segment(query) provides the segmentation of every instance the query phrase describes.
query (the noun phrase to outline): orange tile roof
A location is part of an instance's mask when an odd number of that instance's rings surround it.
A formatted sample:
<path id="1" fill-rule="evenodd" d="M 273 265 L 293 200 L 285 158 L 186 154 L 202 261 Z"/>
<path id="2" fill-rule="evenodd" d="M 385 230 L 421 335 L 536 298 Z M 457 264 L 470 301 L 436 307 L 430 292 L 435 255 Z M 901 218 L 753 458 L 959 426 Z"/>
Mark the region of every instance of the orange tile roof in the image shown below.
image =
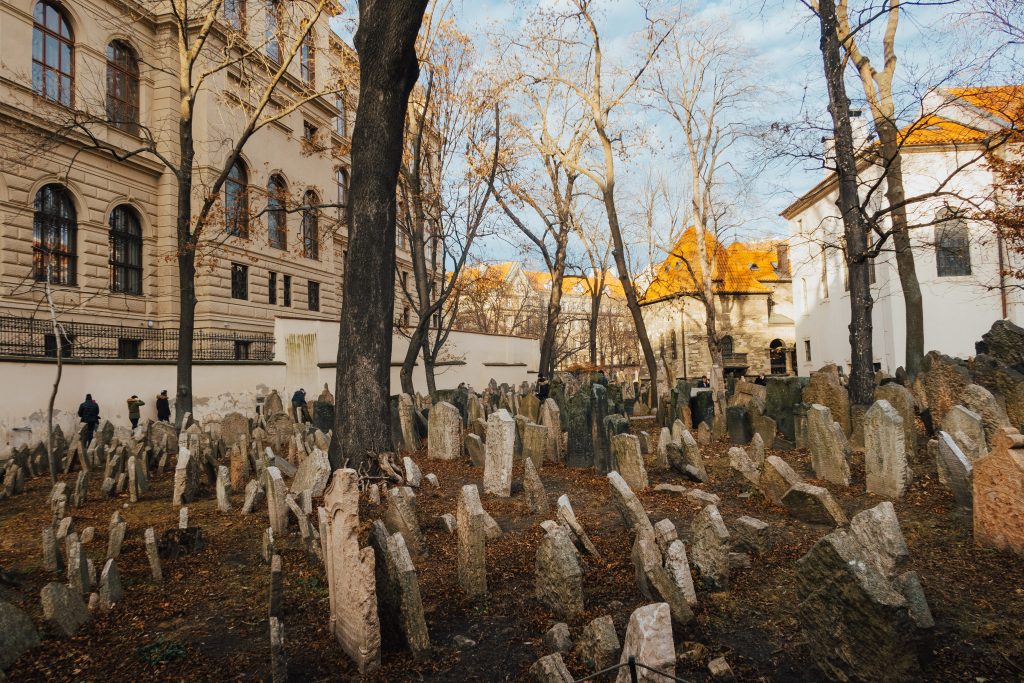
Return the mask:
<path id="1" fill-rule="evenodd" d="M 735 242 L 726 247 L 709 232 L 705 232 L 705 243 L 713 261 L 712 281 L 714 290 L 719 293 L 766 292 L 772 291 L 765 282 L 776 282 L 789 277 L 789 273 L 780 273 L 776 268 L 778 257 L 775 242 L 745 243 Z M 641 301 L 652 301 L 671 296 L 697 292 L 700 288 L 696 281 L 702 278 L 698 254 L 696 227 L 690 227 L 682 235 L 667 258 L 659 267 L 655 278 L 643 296 Z"/>
<path id="2" fill-rule="evenodd" d="M 1024 123 L 1024 85 L 1005 85 L 962 88 L 950 88 L 945 90 L 952 102 L 977 109 L 984 115 L 995 119 L 994 123 L 1004 127 L 1021 127 Z M 904 146 L 954 144 L 980 142 L 990 137 L 993 133 L 974 128 L 935 114 L 926 114 L 900 131 L 901 141 Z"/>
<path id="3" fill-rule="evenodd" d="M 986 86 L 967 88 L 950 88 L 948 92 L 961 101 L 1002 119 L 1005 124 L 1019 125 L 1024 124 L 1024 85 L 1003 85 L 1001 86 Z"/>
<path id="4" fill-rule="evenodd" d="M 928 114 L 900 130 L 901 144 L 905 146 L 951 144 L 979 142 L 985 139 L 990 134 L 955 122 L 933 114 Z"/>

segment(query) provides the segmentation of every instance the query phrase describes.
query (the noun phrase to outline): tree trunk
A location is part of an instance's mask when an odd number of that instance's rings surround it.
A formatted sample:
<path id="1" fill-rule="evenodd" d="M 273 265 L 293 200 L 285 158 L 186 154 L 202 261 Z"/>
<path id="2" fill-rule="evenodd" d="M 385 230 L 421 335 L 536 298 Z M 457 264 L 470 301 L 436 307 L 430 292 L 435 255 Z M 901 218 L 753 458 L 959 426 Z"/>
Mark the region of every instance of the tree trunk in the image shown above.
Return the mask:
<path id="1" fill-rule="evenodd" d="M 371 454 L 392 451 L 389 397 L 390 364 L 394 307 L 394 276 L 397 179 L 404 146 L 403 136 L 408 97 L 420 73 L 414 45 L 428 0 L 385 2 L 378 0 L 359 0 L 359 26 L 354 39 L 360 65 L 360 92 L 351 150 L 352 168 L 348 252 L 345 266 L 336 376 L 336 418 L 330 453 L 331 467 L 338 468 L 347 460 L 354 469 L 371 462 Z"/>
<path id="2" fill-rule="evenodd" d="M 618 274 L 627 302 L 627 306 L 631 314 L 644 357 L 645 363 L 649 374 L 651 387 L 650 396 L 650 408 L 656 407 L 658 402 L 657 389 L 657 360 L 647 332 L 636 292 L 631 280 L 625 257 L 625 249 L 618 220 L 613 191 L 615 186 L 609 180 L 602 193 L 614 246 L 613 254 Z"/>
<path id="3" fill-rule="evenodd" d="M 561 312 L 562 285 L 566 261 L 567 244 L 569 231 L 563 221 L 559 227 L 558 240 L 556 247 L 547 312 L 546 324 L 540 352 L 539 372 L 551 377 L 555 368 L 555 347 L 557 328 Z"/>
<path id="4" fill-rule="evenodd" d="M 413 374 L 417 357 L 419 354 L 426 331 L 423 326 L 421 318 L 413 332 L 410 338 L 406 353 L 400 371 L 400 382 L 403 392 L 411 395 L 415 393 L 414 389 Z"/>
<path id="5" fill-rule="evenodd" d="M 175 423 L 180 430 L 184 414 L 193 412 L 192 376 L 196 299 L 195 283 L 196 271 L 195 262 L 196 240 L 192 227 L 192 205 L 194 146 L 191 117 L 183 115 L 179 123 L 179 136 L 181 151 L 181 165 L 177 182 L 177 216 L 176 220 L 178 272 L 179 278 L 179 324 L 177 340 Z"/>
<path id="6" fill-rule="evenodd" d="M 588 339 L 588 346 L 590 363 L 596 366 L 598 358 L 597 344 L 600 310 L 601 292 L 591 296 L 591 306 L 589 322 Z"/>
<path id="7" fill-rule="evenodd" d="M 850 327 L 851 371 L 848 385 L 851 403 L 857 405 L 870 405 L 873 399 L 874 381 L 872 338 L 872 301 L 867 258 L 867 227 L 860 212 L 857 172 L 849 103 L 845 89 L 844 68 L 837 32 L 837 20 L 834 0 L 819 0 L 819 13 L 821 35 L 820 48 L 822 53 L 835 139 L 834 143 L 839 190 L 838 204 L 842 214 L 847 249 L 846 257 L 849 274 L 851 317 Z"/>
<path id="8" fill-rule="evenodd" d="M 906 199 L 902 171 L 902 161 L 897 130 L 893 122 L 887 120 L 875 121 L 884 161 L 887 165 L 885 169 L 885 192 L 892 224 L 892 236 L 897 268 L 904 299 L 906 326 L 905 353 L 905 368 L 910 378 L 914 378 L 921 370 L 924 354 L 924 323 L 922 295 L 908 229 L 906 209 L 904 203 Z"/>
<path id="9" fill-rule="evenodd" d="M 62 331 L 57 321 L 56 309 L 53 303 L 51 284 L 51 276 L 48 271 L 45 286 L 45 290 L 47 302 L 50 312 L 56 347 L 56 357 L 57 369 L 48 403 L 47 416 L 47 456 L 51 481 L 51 485 L 55 485 L 57 481 L 57 474 L 59 467 L 53 447 L 53 416 L 55 400 L 59 390 L 63 367 L 63 336 Z M 48 270 L 52 269 L 54 260 L 51 254 L 47 259 L 50 266 Z"/>
<path id="10" fill-rule="evenodd" d="M 432 397 L 436 391 L 436 381 L 434 371 L 434 355 L 431 353 L 429 341 L 429 325 L 428 325 L 422 338 L 421 343 L 421 353 L 424 363 L 424 372 L 428 395 Z"/>

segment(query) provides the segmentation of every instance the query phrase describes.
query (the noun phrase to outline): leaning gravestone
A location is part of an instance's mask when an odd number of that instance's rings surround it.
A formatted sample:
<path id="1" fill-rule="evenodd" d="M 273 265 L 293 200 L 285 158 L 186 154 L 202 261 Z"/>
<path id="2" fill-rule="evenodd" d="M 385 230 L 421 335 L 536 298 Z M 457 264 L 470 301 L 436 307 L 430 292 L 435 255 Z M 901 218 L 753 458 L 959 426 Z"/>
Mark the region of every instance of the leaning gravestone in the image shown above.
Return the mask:
<path id="1" fill-rule="evenodd" d="M 420 656 L 430 649 L 429 633 L 426 626 L 416 570 L 401 533 L 390 534 L 381 521 L 376 520 L 369 539 L 374 549 L 377 598 L 381 631 L 384 639 L 402 643 L 410 649 L 414 656 Z"/>
<path id="2" fill-rule="evenodd" d="M 965 454 L 973 461 L 977 460 L 987 454 L 989 450 L 987 444 L 986 432 L 980 415 L 958 404 L 953 406 L 947 413 L 941 424 L 941 429 L 950 435 L 957 443 Z"/>
<path id="3" fill-rule="evenodd" d="M 21 610 L 5 601 L 0 600 L 0 673 L 12 664 L 26 651 L 40 644 L 39 634 L 30 617 Z"/>
<path id="4" fill-rule="evenodd" d="M 615 468 L 630 487 L 635 491 L 642 491 L 648 488 L 649 483 L 641 452 L 639 439 L 635 435 L 629 434 L 619 434 L 612 437 L 611 442 Z"/>
<path id="5" fill-rule="evenodd" d="M 917 446 L 917 436 L 915 416 L 915 409 L 916 403 L 912 392 L 905 387 L 895 382 L 890 382 L 875 388 L 874 401 L 885 400 L 893 407 L 903 420 L 904 446 L 906 454 L 915 454 Z"/>
<path id="6" fill-rule="evenodd" d="M 676 661 L 669 604 L 664 603 L 654 603 L 637 608 L 631 615 L 626 631 L 623 648 L 619 662 L 623 665 L 628 663 L 630 657 L 643 664 L 645 668 L 639 669 L 635 680 L 639 683 L 661 683 L 674 677 Z M 615 683 L 630 683 L 631 679 L 628 667 L 623 666 L 618 673 Z"/>
<path id="7" fill-rule="evenodd" d="M 567 530 L 549 519 L 541 524 L 545 532 L 537 550 L 535 576 L 535 595 L 539 601 L 560 616 L 571 618 L 583 613 L 583 574 L 580 564 L 580 558 Z"/>
<path id="8" fill-rule="evenodd" d="M 966 457 L 957 444 L 947 432 L 940 431 L 937 436 L 936 466 L 940 473 L 940 480 L 944 479 L 953 494 L 957 509 L 963 513 L 971 514 L 973 509 L 973 492 L 972 488 L 973 470 L 972 462 Z"/>
<path id="9" fill-rule="evenodd" d="M 753 425 L 751 413 L 745 405 L 736 405 L 728 408 L 726 413 L 727 421 L 727 428 L 731 443 L 739 445 L 745 445 L 749 443 L 753 435 Z"/>
<path id="10" fill-rule="evenodd" d="M 476 485 L 463 485 L 456 512 L 457 538 L 457 563 L 459 584 L 465 594 L 472 599 L 484 597 L 487 593 L 487 581 L 485 560 L 486 544 L 486 520 L 487 514 L 482 507 Z"/>
<path id="11" fill-rule="evenodd" d="M 866 486 L 867 492 L 894 499 L 901 499 L 912 479 L 912 474 L 905 449 L 905 439 L 902 417 L 886 400 L 882 399 L 875 402 L 865 415 L 864 425 Z"/>
<path id="12" fill-rule="evenodd" d="M 874 508 L 861 512 L 852 519 L 849 528 L 834 531 L 818 541 L 806 555 L 797 562 L 798 599 L 797 617 L 813 657 L 822 671 L 832 680 L 877 681 L 918 681 L 922 674 L 918 654 L 922 638 L 934 625 L 916 573 L 903 571 L 909 553 L 891 502 L 883 502 Z"/>
<path id="13" fill-rule="evenodd" d="M 808 412 L 807 427 L 808 448 L 811 452 L 812 466 L 817 477 L 842 486 L 849 486 L 850 471 L 847 459 L 849 447 L 842 428 L 839 423 L 833 421 L 832 413 L 828 407 L 820 404 L 813 404 Z"/>
<path id="14" fill-rule="evenodd" d="M 591 393 L 589 385 L 584 385 L 567 402 L 566 418 L 568 434 L 568 448 L 566 460 L 566 464 L 571 467 L 588 467 L 594 464 L 594 442 L 591 424 Z"/>
<path id="15" fill-rule="evenodd" d="M 849 397 L 847 389 L 840 384 L 836 365 L 827 365 L 817 371 L 811 373 L 809 382 L 802 392 L 802 402 L 810 405 L 817 404 L 827 407 L 832 415 L 832 419 L 839 423 L 844 434 L 848 437 L 851 433 L 851 421 Z"/>
<path id="16" fill-rule="evenodd" d="M 546 455 L 549 462 L 558 463 L 562 462 L 561 439 L 561 422 L 559 405 L 551 398 L 547 398 L 542 405 L 540 413 L 540 423 L 547 430 Z"/>
<path id="17" fill-rule="evenodd" d="M 353 469 L 341 469 L 334 472 L 325 493 L 324 504 L 327 515 L 326 532 L 321 539 L 329 586 L 330 628 L 346 653 L 355 662 L 360 673 L 366 673 L 380 667 L 380 632 L 375 583 L 375 556 L 373 548 L 359 548 L 359 474 Z"/>

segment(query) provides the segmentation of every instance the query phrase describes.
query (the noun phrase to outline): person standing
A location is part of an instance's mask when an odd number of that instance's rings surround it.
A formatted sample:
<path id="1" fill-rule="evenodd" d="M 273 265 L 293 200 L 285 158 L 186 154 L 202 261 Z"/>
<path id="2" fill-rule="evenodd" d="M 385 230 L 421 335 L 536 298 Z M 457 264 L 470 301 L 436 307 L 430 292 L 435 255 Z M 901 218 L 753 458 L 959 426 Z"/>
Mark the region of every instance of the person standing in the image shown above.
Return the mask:
<path id="1" fill-rule="evenodd" d="M 757 385 L 766 386 L 767 382 L 766 383 L 766 378 L 763 372 L 757 376 L 754 382 Z"/>
<path id="2" fill-rule="evenodd" d="M 163 390 L 158 396 L 156 400 L 156 408 L 158 421 L 170 422 L 170 414 L 169 400 L 167 390 Z"/>
<path id="3" fill-rule="evenodd" d="M 300 388 L 293 395 L 291 399 L 296 422 L 303 423 L 305 422 L 306 395 L 304 388 Z"/>
<path id="4" fill-rule="evenodd" d="M 143 401 L 139 399 L 137 395 L 132 395 L 127 402 L 129 414 L 129 418 L 133 430 L 137 428 L 140 418 L 140 407 L 146 404 Z"/>
<path id="5" fill-rule="evenodd" d="M 549 396 L 549 382 L 544 374 L 539 374 L 537 384 L 536 395 L 542 404 Z"/>
<path id="6" fill-rule="evenodd" d="M 86 394 L 84 402 L 80 404 L 78 415 L 81 422 L 87 426 L 84 445 L 86 448 L 90 444 L 99 421 L 99 415 L 100 409 L 97 402 L 95 402 L 90 394 Z"/>

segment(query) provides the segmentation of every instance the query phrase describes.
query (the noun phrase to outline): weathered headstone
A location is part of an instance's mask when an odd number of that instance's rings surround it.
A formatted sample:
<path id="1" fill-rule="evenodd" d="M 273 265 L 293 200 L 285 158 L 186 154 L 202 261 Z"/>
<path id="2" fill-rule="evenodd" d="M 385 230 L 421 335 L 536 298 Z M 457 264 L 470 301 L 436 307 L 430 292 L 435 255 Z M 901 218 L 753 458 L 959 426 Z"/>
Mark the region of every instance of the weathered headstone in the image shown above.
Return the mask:
<path id="1" fill-rule="evenodd" d="M 798 482 L 791 487 L 782 498 L 782 504 L 794 518 L 810 523 L 834 526 L 846 525 L 847 519 L 843 511 L 827 489 L 804 482 Z"/>
<path id="2" fill-rule="evenodd" d="M 108 559 L 105 564 L 102 571 L 99 582 L 99 588 L 100 608 L 104 610 L 109 610 L 116 604 L 123 600 L 124 595 L 117 566 L 116 560 L 112 559 Z"/>
<path id="3" fill-rule="evenodd" d="M 1011 551 L 1020 556 L 1024 556 L 1024 435 L 1010 428 L 1004 428 L 995 438 L 992 450 L 989 454 L 973 463 L 973 523 L 975 542 L 981 545 Z"/>
<path id="4" fill-rule="evenodd" d="M 382 635 L 385 641 L 392 639 L 403 644 L 410 649 L 414 656 L 420 656 L 430 649 L 430 639 L 425 621 L 416 570 L 402 534 L 390 534 L 381 521 L 377 520 L 370 535 L 370 541 L 374 549 L 378 612 Z"/>
<path id="5" fill-rule="evenodd" d="M 40 640 L 38 632 L 30 617 L 21 610 L 5 601 L 0 600 L 0 671 L 5 670 L 19 658 L 23 653 L 40 644 Z"/>
<path id="6" fill-rule="evenodd" d="M 359 548 L 359 474 L 353 469 L 339 469 L 334 472 L 325 492 L 324 503 L 327 516 L 327 532 L 321 539 L 329 587 L 330 629 L 348 656 L 353 659 L 360 673 L 366 673 L 380 667 L 380 632 L 375 583 L 375 557 L 373 548 Z"/>
<path id="7" fill-rule="evenodd" d="M 730 439 L 730 443 L 742 445 L 748 444 L 754 433 L 751 413 L 746 406 L 739 405 L 729 407 L 726 412 L 727 422 L 727 428 Z"/>
<path id="8" fill-rule="evenodd" d="M 384 523 L 389 533 L 401 533 L 414 560 L 419 559 L 423 551 L 423 536 L 420 528 L 416 503 L 416 493 L 409 487 L 396 487 L 389 488 L 387 495 L 388 506 L 384 516 Z"/>
<path id="9" fill-rule="evenodd" d="M 542 405 L 540 413 L 540 423 L 547 431 L 546 451 L 547 459 L 551 462 L 560 464 L 563 460 L 561 446 L 561 421 L 559 405 L 551 398 L 547 398 Z"/>
<path id="10" fill-rule="evenodd" d="M 802 397 L 802 402 L 810 405 L 817 404 L 827 407 L 830 411 L 831 419 L 837 421 L 840 425 L 844 435 L 849 436 L 852 431 L 848 390 L 839 383 L 838 371 L 835 365 L 827 365 L 816 371 L 811 373 L 809 383 L 803 388 Z"/>
<path id="11" fill-rule="evenodd" d="M 636 534 L 643 533 L 649 533 L 653 538 L 654 530 L 649 518 L 641 503 L 629 486 L 619 473 L 614 471 L 607 474 L 612 501 L 626 525 Z"/>
<path id="12" fill-rule="evenodd" d="M 222 465 L 217 468 L 216 494 L 218 509 L 222 512 L 231 512 L 231 493 L 232 493 L 229 473 L 228 468 Z"/>
<path id="13" fill-rule="evenodd" d="M 487 437 L 485 445 L 485 456 L 483 486 L 485 493 L 508 498 L 511 494 L 512 472 L 514 456 L 515 422 L 507 411 L 499 410 L 489 415 L 487 423 Z"/>
<path id="14" fill-rule="evenodd" d="M 144 535 L 145 548 L 151 571 L 152 578 L 158 583 L 162 583 L 163 578 L 162 571 L 154 529 L 150 527 L 145 530 Z"/>
<path id="15" fill-rule="evenodd" d="M 594 450 L 595 446 L 591 422 L 591 391 L 589 385 L 585 385 L 570 397 L 567 403 L 566 419 L 568 434 L 568 449 L 566 459 L 566 464 L 571 467 L 588 467 L 594 465 Z"/>
<path id="16" fill-rule="evenodd" d="M 530 512 L 534 514 L 542 513 L 546 513 L 549 508 L 549 503 L 544 486 L 531 459 L 526 459 L 524 462 L 524 475 L 523 486 L 525 495 Z"/>
<path id="17" fill-rule="evenodd" d="M 461 457 L 463 438 L 463 422 L 462 417 L 457 407 L 448 402 L 440 401 L 431 408 L 428 418 L 428 457 L 434 459 L 453 460 Z"/>
<path id="18" fill-rule="evenodd" d="M 175 470 L 172 503 L 179 506 L 187 504 L 194 500 L 199 486 L 199 478 L 198 465 L 194 460 L 191 452 L 186 448 L 179 448 Z"/>
<path id="19" fill-rule="evenodd" d="M 848 460 L 849 447 L 841 426 L 834 421 L 830 409 L 825 405 L 813 404 L 808 411 L 807 430 L 808 449 L 810 450 L 813 468 L 817 477 L 842 486 L 849 486 L 850 472 Z"/>
<path id="20" fill-rule="evenodd" d="M 874 401 L 885 400 L 895 409 L 902 419 L 905 453 L 912 454 L 916 452 L 917 444 L 917 435 L 915 417 L 916 402 L 911 391 L 905 387 L 895 382 L 890 382 L 875 388 Z"/>
<path id="21" fill-rule="evenodd" d="M 717 507 L 709 504 L 700 511 L 694 519 L 691 526 L 691 541 L 690 556 L 708 587 L 714 590 L 724 590 L 728 588 L 729 574 L 729 550 L 730 534 Z"/>
<path id="22" fill-rule="evenodd" d="M 885 399 L 876 401 L 865 415 L 864 429 L 866 488 L 867 492 L 895 499 L 901 498 L 912 480 L 912 474 L 905 449 L 905 439 L 902 417 Z"/>
<path id="23" fill-rule="evenodd" d="M 946 414 L 941 424 L 941 429 L 951 436 L 963 452 L 972 462 L 986 455 L 989 450 L 985 429 L 980 415 L 958 404 L 953 406 Z"/>
<path id="24" fill-rule="evenodd" d="M 287 532 L 288 523 L 287 488 L 280 470 L 277 466 L 271 466 L 266 469 L 265 490 L 270 525 L 275 534 L 283 537 Z"/>
<path id="25" fill-rule="evenodd" d="M 557 499 L 557 515 L 558 521 L 572 533 L 573 542 L 580 551 L 595 557 L 600 555 L 576 517 L 567 495 L 564 494 Z"/>
<path id="26" fill-rule="evenodd" d="M 972 513 L 973 507 L 973 466 L 970 459 L 966 457 L 952 437 L 944 431 L 939 431 L 937 438 L 937 445 L 936 464 L 939 471 L 945 474 L 943 478 L 953 493 L 956 506 L 961 512 Z"/>
<path id="27" fill-rule="evenodd" d="M 631 656 L 648 668 L 638 669 L 636 681 L 640 683 L 663 683 L 665 676 L 674 677 L 676 660 L 674 647 L 670 609 L 667 603 L 655 603 L 639 607 L 631 614 L 624 639 L 624 643 L 619 663 L 626 664 Z M 630 683 L 631 679 L 628 667 L 619 668 L 616 683 Z"/>
<path id="28" fill-rule="evenodd" d="M 592 671 L 597 671 L 605 669 L 615 664 L 620 647 L 620 643 L 615 628 L 613 618 L 609 615 L 604 615 L 589 622 L 576 642 L 575 651 L 578 658 Z"/>
<path id="29" fill-rule="evenodd" d="M 583 576 L 578 553 L 567 530 L 550 520 L 541 523 L 546 535 L 541 539 L 536 556 L 535 585 L 535 595 L 539 601 L 557 614 L 571 618 L 583 612 L 583 593 L 582 580 Z"/>
<path id="30" fill-rule="evenodd" d="M 636 491 L 641 491 L 648 488 L 649 482 L 641 453 L 639 439 L 633 434 L 620 434 L 612 437 L 611 443 L 616 469 L 629 486 Z"/>
<path id="31" fill-rule="evenodd" d="M 319 497 L 323 495 L 332 472 L 329 459 L 326 453 L 318 448 L 314 448 L 298 467 L 290 488 L 291 492 L 296 494 L 308 489 L 313 497 Z"/>
<path id="32" fill-rule="evenodd" d="M 574 679 L 568 670 L 565 664 L 561 654 L 556 652 L 545 656 L 537 660 L 529 669 L 530 679 L 536 683 L 573 683 Z"/>
<path id="33" fill-rule="evenodd" d="M 848 529 L 836 530 L 819 540 L 797 564 L 798 620 L 813 657 L 820 669 L 832 680 L 881 681 L 917 681 L 922 674 L 918 657 L 921 633 L 934 625 L 915 572 L 903 572 L 907 549 L 891 503 L 884 502 L 855 516 Z"/>
<path id="34" fill-rule="evenodd" d="M 71 637 L 89 620 L 90 616 L 87 606 L 79 592 L 75 589 L 59 583 L 49 583 L 41 590 L 41 600 L 44 619 L 51 630 L 56 634 L 63 637 Z"/>
<path id="35" fill-rule="evenodd" d="M 485 519 L 487 515 L 481 504 L 476 485 L 463 485 L 456 512 L 458 552 L 458 574 L 459 584 L 465 594 L 471 598 L 479 598 L 487 595 L 487 581 L 485 560 L 486 538 Z"/>

